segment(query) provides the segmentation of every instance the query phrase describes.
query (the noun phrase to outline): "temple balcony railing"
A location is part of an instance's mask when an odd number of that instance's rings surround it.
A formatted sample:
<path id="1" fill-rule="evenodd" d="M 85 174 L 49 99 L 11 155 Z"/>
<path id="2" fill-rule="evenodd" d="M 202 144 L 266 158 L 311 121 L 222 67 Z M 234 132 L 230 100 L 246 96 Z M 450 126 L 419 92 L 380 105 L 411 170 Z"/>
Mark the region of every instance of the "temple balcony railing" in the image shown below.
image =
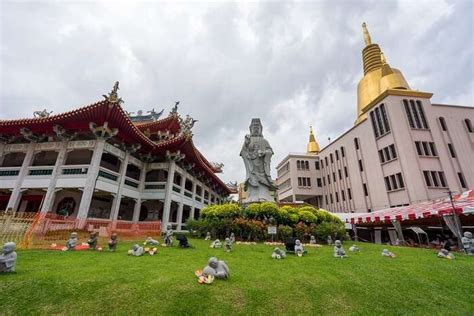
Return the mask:
<path id="1" fill-rule="evenodd" d="M 63 176 L 73 176 L 75 177 L 79 176 L 83 176 L 87 174 L 89 167 L 89 165 L 69 165 L 65 166 L 62 166 L 61 168 L 60 175 Z"/>
<path id="2" fill-rule="evenodd" d="M 119 173 L 109 170 L 103 167 L 101 167 L 99 168 L 98 177 L 101 178 L 106 179 L 113 182 L 117 182 L 118 179 L 120 175 L 119 174 Z"/>
<path id="3" fill-rule="evenodd" d="M 53 172 L 54 166 L 30 166 L 32 167 L 28 167 L 27 177 L 28 176 L 38 176 L 47 177 L 51 176 Z"/>
<path id="4" fill-rule="evenodd" d="M 1 167 L 0 170 L 0 177 L 14 177 L 18 176 L 20 171 L 21 167 Z"/>
<path id="5" fill-rule="evenodd" d="M 126 185 L 133 188 L 138 189 L 139 185 L 140 182 L 136 180 L 129 177 L 126 177 L 124 183 Z"/>
<path id="6" fill-rule="evenodd" d="M 193 197 L 193 192 L 185 189 L 184 192 L 184 196 L 185 196 L 192 199 Z"/>
<path id="7" fill-rule="evenodd" d="M 181 187 L 175 184 L 173 184 L 172 190 L 177 193 L 181 193 Z"/>
<path id="8" fill-rule="evenodd" d="M 150 191 L 165 190 L 166 184 L 166 182 L 146 182 L 145 185 L 145 191 Z"/>

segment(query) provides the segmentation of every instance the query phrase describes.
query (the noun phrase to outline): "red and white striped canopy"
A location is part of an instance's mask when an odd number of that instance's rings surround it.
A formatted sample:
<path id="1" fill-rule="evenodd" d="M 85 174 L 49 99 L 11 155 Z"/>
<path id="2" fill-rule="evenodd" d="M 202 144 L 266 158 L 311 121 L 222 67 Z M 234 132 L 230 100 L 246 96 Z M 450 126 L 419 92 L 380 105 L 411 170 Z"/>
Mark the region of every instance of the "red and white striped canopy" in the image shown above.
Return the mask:
<path id="1" fill-rule="evenodd" d="M 453 213 L 453 208 L 449 198 L 449 197 L 441 199 L 417 203 L 407 206 L 391 208 L 376 211 L 369 213 L 353 213 L 346 217 L 346 222 L 354 224 L 368 223 L 389 222 L 392 220 L 404 221 L 402 220 L 412 220 L 434 216 L 440 216 Z M 453 195 L 454 207 L 457 214 L 463 214 L 468 209 L 472 209 L 474 206 L 474 190 L 472 189 L 457 195 Z"/>

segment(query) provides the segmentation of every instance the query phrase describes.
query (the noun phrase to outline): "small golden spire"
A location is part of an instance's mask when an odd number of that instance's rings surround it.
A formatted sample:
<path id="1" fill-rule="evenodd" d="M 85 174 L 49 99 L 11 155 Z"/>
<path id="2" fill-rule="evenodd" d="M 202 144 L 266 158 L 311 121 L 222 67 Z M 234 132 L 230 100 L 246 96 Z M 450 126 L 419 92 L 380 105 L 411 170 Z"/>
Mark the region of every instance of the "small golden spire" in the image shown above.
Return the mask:
<path id="1" fill-rule="evenodd" d="M 382 64 L 386 64 L 387 63 L 383 52 L 381 52 L 380 55 L 381 60 Z"/>
<path id="2" fill-rule="evenodd" d="M 362 25 L 364 37 L 364 39 L 366 46 L 370 45 L 372 44 L 370 35 L 365 22 L 363 22 Z"/>
<path id="3" fill-rule="evenodd" d="M 320 151 L 320 148 L 318 143 L 317 142 L 313 133 L 312 126 L 310 126 L 310 130 L 309 141 L 307 147 L 307 153 L 316 154 Z"/>

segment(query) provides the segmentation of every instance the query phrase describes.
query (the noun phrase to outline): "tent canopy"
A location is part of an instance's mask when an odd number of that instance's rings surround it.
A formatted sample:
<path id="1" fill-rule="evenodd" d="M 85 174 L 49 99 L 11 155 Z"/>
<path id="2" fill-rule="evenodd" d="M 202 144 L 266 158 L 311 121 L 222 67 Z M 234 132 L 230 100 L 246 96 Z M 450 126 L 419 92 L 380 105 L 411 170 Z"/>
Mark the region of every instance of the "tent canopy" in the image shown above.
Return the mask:
<path id="1" fill-rule="evenodd" d="M 348 213 L 342 214 L 334 213 L 347 223 L 357 224 L 368 223 L 390 222 L 393 220 L 401 221 L 408 220 L 413 220 L 423 218 L 427 218 L 431 216 L 438 216 L 438 217 L 449 214 L 452 214 L 453 208 L 449 197 L 440 199 L 417 203 L 408 206 L 389 208 L 368 213 Z M 454 205 L 454 209 L 457 214 L 473 214 L 474 206 L 474 190 L 469 190 L 453 196 Z"/>

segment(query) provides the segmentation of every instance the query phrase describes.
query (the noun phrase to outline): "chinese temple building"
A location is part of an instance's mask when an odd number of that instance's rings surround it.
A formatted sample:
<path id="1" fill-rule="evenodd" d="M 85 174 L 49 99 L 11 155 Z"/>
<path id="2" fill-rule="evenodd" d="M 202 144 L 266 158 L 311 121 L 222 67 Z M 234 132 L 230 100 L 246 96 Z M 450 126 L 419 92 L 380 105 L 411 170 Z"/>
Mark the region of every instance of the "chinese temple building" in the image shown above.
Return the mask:
<path id="1" fill-rule="evenodd" d="M 161 220 L 162 225 L 172 224 L 174 229 L 184 230 L 187 218 L 198 218 L 201 209 L 206 205 L 222 203 L 232 191 L 216 174 L 222 172 L 222 164 L 210 163 L 194 145 L 192 129 L 195 120 L 188 116 L 182 118 L 178 112 L 178 101 L 167 117 L 161 118 L 162 112 L 158 113 L 152 110 L 149 115 L 142 115 L 141 111 L 135 116 L 124 111 L 117 93 L 118 81 L 103 101 L 64 113 L 52 115 L 45 110 L 36 112 L 34 118 L 11 120 L 0 120 L 0 209 L 15 212 L 50 212 L 79 219 L 90 218 L 136 222 Z"/>

